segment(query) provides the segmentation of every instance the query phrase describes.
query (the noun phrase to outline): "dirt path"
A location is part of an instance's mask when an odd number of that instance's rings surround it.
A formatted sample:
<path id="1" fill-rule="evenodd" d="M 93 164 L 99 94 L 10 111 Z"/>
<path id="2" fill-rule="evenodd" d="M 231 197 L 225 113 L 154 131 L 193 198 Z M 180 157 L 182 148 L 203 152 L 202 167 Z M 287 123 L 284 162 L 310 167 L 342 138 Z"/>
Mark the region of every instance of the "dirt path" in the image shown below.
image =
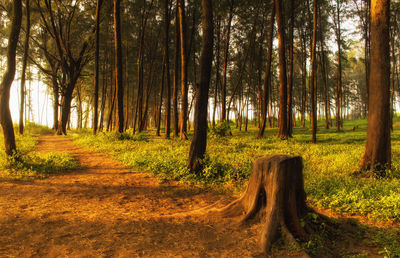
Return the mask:
<path id="1" fill-rule="evenodd" d="M 71 173 L 54 176 L 46 179 L 26 182 L 0 182 L 0 257 L 9 256 L 23 257 L 34 256 L 46 257 L 65 256 L 120 256 L 124 257 L 141 256 L 154 256 L 158 257 L 173 256 L 190 257 L 197 256 L 228 256 L 240 257 L 253 256 L 258 251 L 256 230 L 239 228 L 228 221 L 212 221 L 200 213 L 188 214 L 187 211 L 194 210 L 207 206 L 220 199 L 220 196 L 191 187 L 169 184 L 159 185 L 157 180 L 147 173 L 136 172 L 126 168 L 106 155 L 78 148 L 73 142 L 66 138 L 53 136 L 42 136 L 37 149 L 42 152 L 52 151 L 69 152 L 79 160 L 82 168 Z"/>

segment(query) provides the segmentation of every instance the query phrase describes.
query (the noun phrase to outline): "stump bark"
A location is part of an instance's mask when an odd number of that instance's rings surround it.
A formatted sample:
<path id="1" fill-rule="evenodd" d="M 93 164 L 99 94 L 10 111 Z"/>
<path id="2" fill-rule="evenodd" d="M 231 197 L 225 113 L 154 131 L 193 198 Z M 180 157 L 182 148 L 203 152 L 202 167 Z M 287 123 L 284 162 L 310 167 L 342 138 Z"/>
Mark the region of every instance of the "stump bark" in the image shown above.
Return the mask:
<path id="1" fill-rule="evenodd" d="M 262 232 L 260 244 L 264 252 L 269 252 L 273 243 L 281 236 L 298 247 L 300 246 L 295 238 L 306 239 L 309 232 L 304 229 L 300 220 L 306 216 L 309 210 L 306 204 L 306 195 L 304 189 L 304 184 L 302 171 L 303 167 L 301 157 L 291 157 L 283 155 L 276 155 L 274 156 L 268 156 L 259 159 L 254 162 L 251 176 L 246 190 L 242 197 L 217 212 L 224 217 L 233 217 L 240 216 L 241 222 L 249 221 L 257 216 L 265 221 L 265 225 Z"/>

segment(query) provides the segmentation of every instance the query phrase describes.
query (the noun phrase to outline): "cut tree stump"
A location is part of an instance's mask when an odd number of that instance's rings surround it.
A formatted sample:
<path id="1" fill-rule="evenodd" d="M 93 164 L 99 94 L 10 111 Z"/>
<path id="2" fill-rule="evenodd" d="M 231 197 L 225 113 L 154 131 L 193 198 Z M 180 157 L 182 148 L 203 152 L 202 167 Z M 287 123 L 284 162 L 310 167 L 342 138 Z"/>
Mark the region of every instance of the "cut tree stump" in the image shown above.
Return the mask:
<path id="1" fill-rule="evenodd" d="M 239 221 L 244 222 L 248 221 L 257 216 L 265 221 L 265 225 L 262 232 L 260 245 L 265 253 L 269 252 L 273 243 L 281 236 L 287 241 L 298 247 L 301 247 L 295 238 L 307 239 L 308 234 L 313 232 L 300 220 L 305 217 L 310 210 L 306 204 L 306 195 L 304 189 L 303 175 L 302 172 L 303 166 L 301 156 L 291 157 L 283 155 L 275 155 L 258 159 L 254 162 L 251 176 L 246 190 L 242 197 L 216 212 L 223 217 L 234 217 L 241 216 Z"/>

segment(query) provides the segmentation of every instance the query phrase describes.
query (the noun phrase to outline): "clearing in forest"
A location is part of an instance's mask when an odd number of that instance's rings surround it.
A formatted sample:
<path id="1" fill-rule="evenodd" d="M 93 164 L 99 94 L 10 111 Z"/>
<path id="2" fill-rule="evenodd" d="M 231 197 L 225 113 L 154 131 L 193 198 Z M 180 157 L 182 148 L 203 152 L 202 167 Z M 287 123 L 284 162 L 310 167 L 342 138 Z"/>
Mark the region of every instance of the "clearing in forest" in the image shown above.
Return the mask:
<path id="1" fill-rule="evenodd" d="M 31 256 L 75 256 L 79 257 L 88 256 L 146 256 L 163 257 L 167 256 L 200 257 L 220 256 L 235 257 L 252 257 L 260 255 L 259 234 L 262 222 L 240 227 L 233 219 L 220 219 L 207 216 L 204 208 L 218 201 L 220 207 L 234 199 L 231 195 L 222 196 L 213 190 L 171 182 L 161 183 L 148 173 L 129 169 L 105 155 L 77 147 L 72 141 L 65 137 L 41 136 L 38 148 L 39 152 L 68 152 L 79 160 L 81 168 L 65 174 L 54 175 L 43 180 L 21 181 L 0 181 L 0 256 L 26 257 Z M 336 240 L 335 254 L 346 255 L 354 253 L 378 254 L 378 248 L 367 246 L 358 232 L 346 239 Z M 286 248 L 282 245 L 274 247 L 272 251 L 275 256 L 289 256 L 299 254 L 296 250 Z"/>

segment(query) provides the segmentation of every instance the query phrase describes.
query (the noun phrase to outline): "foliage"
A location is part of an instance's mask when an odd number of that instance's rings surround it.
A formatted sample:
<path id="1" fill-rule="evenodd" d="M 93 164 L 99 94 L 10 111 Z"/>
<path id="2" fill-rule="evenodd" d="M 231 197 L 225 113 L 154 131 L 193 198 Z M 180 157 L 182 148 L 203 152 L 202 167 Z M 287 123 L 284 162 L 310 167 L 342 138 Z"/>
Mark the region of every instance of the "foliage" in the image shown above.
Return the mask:
<path id="1" fill-rule="evenodd" d="M 215 138 L 230 135 L 232 135 L 231 128 L 229 124 L 230 123 L 226 121 L 224 122 L 219 123 L 210 129 L 210 137 Z"/>

